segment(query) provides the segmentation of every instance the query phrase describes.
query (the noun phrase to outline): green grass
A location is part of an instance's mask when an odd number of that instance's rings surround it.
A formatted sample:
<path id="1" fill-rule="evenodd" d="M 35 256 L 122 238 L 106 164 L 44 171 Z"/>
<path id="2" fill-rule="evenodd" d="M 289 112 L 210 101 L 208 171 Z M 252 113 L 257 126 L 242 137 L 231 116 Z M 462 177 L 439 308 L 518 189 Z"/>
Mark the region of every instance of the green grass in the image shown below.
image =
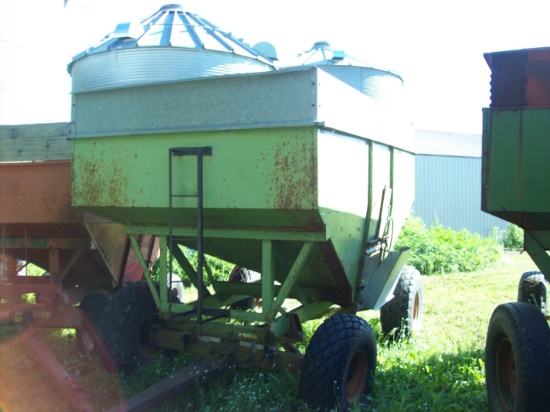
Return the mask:
<path id="1" fill-rule="evenodd" d="M 501 261 L 482 271 L 424 277 L 424 327 L 408 341 L 388 345 L 381 336 L 378 312 L 366 312 L 362 315 L 370 322 L 378 336 L 378 364 L 375 388 L 368 411 L 487 411 L 484 375 L 484 351 L 486 330 L 493 310 L 498 304 L 517 300 L 517 282 L 524 271 L 537 269 L 526 254 L 506 253 Z M 212 381 L 201 385 L 188 393 L 179 395 L 154 409 L 158 411 L 309 411 L 298 397 L 298 377 L 292 374 L 252 370 L 231 369 Z M 92 359 L 74 354 L 74 336 L 57 333 L 50 339 L 56 340 L 55 350 L 60 354 L 69 353 L 64 359 L 69 371 L 85 384 L 91 401 L 100 410 L 105 410 L 114 405 L 124 396 L 130 396 L 174 372 L 188 361 L 186 356 L 164 357 L 135 374 L 120 377 L 109 375 Z M 66 410 L 54 389 L 39 392 L 41 411 Z M 32 367 L 19 355 L 12 357 L 16 367 L 25 371 L 25 378 L 34 393 L 37 386 L 46 387 L 44 376 L 37 383 L 33 380 Z M 304 325 L 307 335 L 312 334 L 319 321 Z M 20 401 L 24 406 L 25 395 L 24 391 Z M 23 407 L 5 410 L 27 410 Z M 3 400 L 0 394 L 0 410 Z"/>
<path id="2" fill-rule="evenodd" d="M 484 351 L 486 331 L 491 314 L 498 304 L 516 300 L 519 277 L 524 271 L 532 269 L 534 265 L 526 254 L 504 254 L 501 262 L 488 269 L 477 272 L 424 277 L 424 328 L 407 343 L 399 343 L 390 347 L 379 345 L 377 380 L 372 411 L 402 411 L 437 410 L 480 411 L 487 410 L 484 370 Z"/>

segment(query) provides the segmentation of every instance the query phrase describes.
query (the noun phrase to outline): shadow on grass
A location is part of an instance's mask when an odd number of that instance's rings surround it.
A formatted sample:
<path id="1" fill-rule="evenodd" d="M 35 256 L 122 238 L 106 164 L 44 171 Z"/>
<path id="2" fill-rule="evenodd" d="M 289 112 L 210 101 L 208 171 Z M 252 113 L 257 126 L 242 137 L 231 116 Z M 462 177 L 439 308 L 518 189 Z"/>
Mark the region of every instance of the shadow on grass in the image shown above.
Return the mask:
<path id="1" fill-rule="evenodd" d="M 488 410 L 485 388 L 484 355 L 482 350 L 461 351 L 457 353 L 444 353 L 427 356 L 421 353 L 414 353 L 414 346 L 398 343 L 396 350 L 388 350 L 387 359 L 379 359 L 376 377 L 376 384 L 373 396 L 373 403 L 368 410 L 387 411 L 418 411 L 422 410 L 435 411 L 441 410 L 450 411 L 483 411 Z"/>
<path id="2" fill-rule="evenodd" d="M 366 411 L 486 411 L 488 408 L 486 399 L 483 350 L 468 350 L 457 353 L 427 355 L 415 352 L 414 345 L 401 342 L 380 351 L 375 387 L 371 404 L 367 406 Z M 234 368 L 225 372 L 212 381 L 207 382 L 156 407 L 151 411 L 237 411 L 256 410 L 279 411 L 310 411 L 298 396 L 298 376 L 287 373 L 280 373 L 261 370 L 246 370 Z M 143 375 L 151 377 L 152 369 Z M 173 369 L 179 362 L 172 365 Z"/>

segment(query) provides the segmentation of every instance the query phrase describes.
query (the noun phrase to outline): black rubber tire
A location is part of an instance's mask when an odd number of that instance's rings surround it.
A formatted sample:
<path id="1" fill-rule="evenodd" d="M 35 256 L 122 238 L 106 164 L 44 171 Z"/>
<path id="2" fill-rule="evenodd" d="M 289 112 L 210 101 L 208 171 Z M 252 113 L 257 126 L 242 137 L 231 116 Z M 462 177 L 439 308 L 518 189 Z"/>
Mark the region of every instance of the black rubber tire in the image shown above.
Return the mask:
<path id="1" fill-rule="evenodd" d="M 76 337 L 79 350 L 85 353 L 90 353 L 92 354 L 97 352 L 100 339 L 98 329 L 103 310 L 107 305 L 109 301 L 109 296 L 103 293 L 92 293 L 84 297 L 80 303 L 79 308 L 81 312 L 82 322 L 82 328 L 77 330 Z"/>
<path id="2" fill-rule="evenodd" d="M 163 350 L 150 340 L 149 330 L 162 326 L 154 299 L 146 282 L 137 282 L 127 284 L 118 291 L 110 300 L 104 311 L 100 321 L 99 328 L 100 334 L 114 365 L 116 369 L 131 372 L 140 367 L 159 357 Z"/>
<path id="3" fill-rule="evenodd" d="M 423 314 L 423 286 L 421 274 L 418 270 L 410 266 L 404 266 L 400 274 L 400 277 L 394 291 L 394 298 L 381 307 L 380 314 L 380 319 L 383 334 L 392 340 L 397 340 L 405 338 L 420 330 L 422 326 Z"/>
<path id="4" fill-rule="evenodd" d="M 332 316 L 324 321 L 315 332 L 306 350 L 301 370 L 299 385 L 299 395 L 308 405 L 325 410 L 336 407 L 345 412 L 357 400 L 362 404 L 373 388 L 377 357 L 377 353 L 375 336 L 369 324 L 357 316 L 349 314 L 338 314 Z"/>
<path id="5" fill-rule="evenodd" d="M 548 392 L 550 388 L 550 329 L 546 320 L 538 308 L 530 304 L 521 302 L 516 302 L 499 305 L 493 313 L 488 328 L 485 353 L 486 385 L 490 411 L 527 411 L 532 412 L 548 410 Z"/>
<path id="6" fill-rule="evenodd" d="M 529 303 L 539 308 L 544 315 L 548 315 L 547 298 L 547 292 L 548 284 L 543 274 L 539 271 L 527 271 L 521 276 L 518 287 L 518 302 Z"/>

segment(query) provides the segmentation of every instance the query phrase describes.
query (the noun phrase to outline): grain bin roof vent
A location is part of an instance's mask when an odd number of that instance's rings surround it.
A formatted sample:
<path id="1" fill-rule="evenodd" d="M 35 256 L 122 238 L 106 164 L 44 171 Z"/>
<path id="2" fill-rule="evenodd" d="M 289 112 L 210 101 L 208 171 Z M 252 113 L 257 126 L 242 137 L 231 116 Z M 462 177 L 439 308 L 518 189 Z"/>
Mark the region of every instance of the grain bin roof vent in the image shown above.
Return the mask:
<path id="1" fill-rule="evenodd" d="M 403 80 L 396 72 L 376 67 L 346 54 L 344 50 L 334 48 L 326 41 L 317 41 L 310 50 L 304 52 L 298 55 L 297 61 L 297 65 L 316 66 L 320 68 L 364 94 L 371 97 L 380 102 L 391 104 L 401 104 L 403 91 L 402 92 Z"/>
<path id="2" fill-rule="evenodd" d="M 154 14 L 138 23 L 121 23 L 96 46 L 88 49 L 74 57 L 67 69 L 72 77 L 72 93 L 111 88 L 229 74 L 261 72 L 275 70 L 276 53 L 273 47 L 269 48 L 264 42 L 257 48 L 252 47 L 205 19 L 175 4 L 170 4 L 162 7 Z"/>

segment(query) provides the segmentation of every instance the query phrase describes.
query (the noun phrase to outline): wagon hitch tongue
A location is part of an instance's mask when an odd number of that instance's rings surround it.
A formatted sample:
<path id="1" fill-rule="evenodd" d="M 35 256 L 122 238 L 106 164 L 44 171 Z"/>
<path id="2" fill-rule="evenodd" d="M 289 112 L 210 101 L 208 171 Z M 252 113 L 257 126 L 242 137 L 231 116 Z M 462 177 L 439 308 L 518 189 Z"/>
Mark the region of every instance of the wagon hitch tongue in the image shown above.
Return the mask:
<path id="1" fill-rule="evenodd" d="M 188 390 L 217 376 L 222 372 L 234 364 L 230 357 L 213 355 L 196 361 L 189 364 L 178 371 L 122 403 L 110 409 L 108 412 L 130 412 L 145 411 L 154 406 L 158 405 L 172 397 L 177 395 L 184 391 Z"/>

